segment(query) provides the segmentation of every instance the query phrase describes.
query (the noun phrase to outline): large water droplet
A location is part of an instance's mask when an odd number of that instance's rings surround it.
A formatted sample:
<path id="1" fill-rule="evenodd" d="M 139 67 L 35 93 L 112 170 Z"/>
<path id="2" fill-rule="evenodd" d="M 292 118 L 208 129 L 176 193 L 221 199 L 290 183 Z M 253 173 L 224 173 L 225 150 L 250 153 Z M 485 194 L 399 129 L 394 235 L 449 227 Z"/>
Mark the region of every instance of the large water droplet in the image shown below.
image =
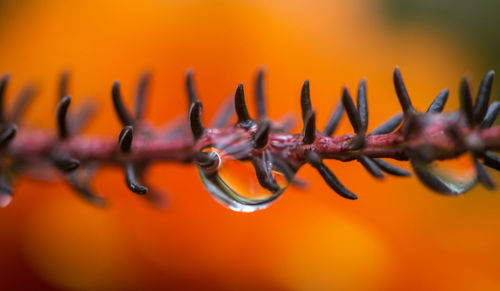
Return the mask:
<path id="1" fill-rule="evenodd" d="M 456 158 L 439 161 L 435 161 L 428 163 L 416 160 L 412 160 L 411 163 L 418 178 L 428 187 L 440 193 L 448 195 L 459 195 L 464 193 L 474 187 L 477 182 L 477 174 L 474 166 L 473 157 L 471 154 L 465 154 Z"/>
<path id="2" fill-rule="evenodd" d="M 212 172 L 199 168 L 199 172 L 202 180 L 206 188 L 217 201 L 235 211 L 244 212 L 251 212 L 266 208 L 279 197 L 287 187 L 292 179 L 295 172 L 289 169 L 283 169 L 288 165 L 281 163 L 274 163 L 268 154 L 271 165 L 271 173 L 274 179 L 279 186 L 278 190 L 273 192 L 261 186 L 257 178 L 255 170 L 251 161 L 245 160 L 237 160 L 234 156 L 216 148 L 212 147 L 203 150 L 207 152 L 214 152 L 218 155 L 219 161 L 218 168 Z"/>

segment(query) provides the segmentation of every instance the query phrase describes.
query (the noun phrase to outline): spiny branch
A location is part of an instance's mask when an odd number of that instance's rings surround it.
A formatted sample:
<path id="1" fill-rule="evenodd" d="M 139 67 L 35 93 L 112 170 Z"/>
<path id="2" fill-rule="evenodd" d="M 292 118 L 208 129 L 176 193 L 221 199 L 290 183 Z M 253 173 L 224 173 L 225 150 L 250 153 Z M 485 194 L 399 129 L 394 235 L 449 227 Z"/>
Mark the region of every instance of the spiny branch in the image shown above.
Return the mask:
<path id="1" fill-rule="evenodd" d="M 162 161 L 191 162 L 198 166 L 208 191 L 221 202 L 236 210 L 251 211 L 265 207 L 279 197 L 285 188 L 283 179 L 294 185 L 302 184 L 295 174 L 303 164 L 309 164 L 317 170 L 328 186 L 341 196 L 348 199 L 357 199 L 356 195 L 346 188 L 324 163 L 323 159 L 336 159 L 342 161 L 356 160 L 374 177 L 380 179 L 385 177 L 384 173 L 405 177 L 411 175 L 407 170 L 397 167 L 382 159 L 410 160 L 413 169 L 419 179 L 432 190 L 449 195 L 461 194 L 468 189 L 458 190 L 428 169 L 437 160 L 454 158 L 467 152 L 471 152 L 477 180 L 489 189 L 494 189 L 494 183 L 484 166 L 500 171 L 500 158 L 491 152 L 500 149 L 500 126 L 492 127 L 500 112 L 500 102 L 489 104 L 494 72 L 488 72 L 481 82 L 476 97 L 472 98 L 468 81 L 463 79 L 460 86 L 460 109 L 456 115 L 442 113 L 450 92 L 447 88 L 440 92 L 424 113 L 414 108 L 398 67 L 393 74 L 395 89 L 402 111 L 367 134 L 369 117 L 366 79 L 360 81 L 355 102 L 346 86 L 342 89 L 341 102 L 336 106 L 322 132 L 317 131 L 316 113 L 312 105 L 309 79 L 302 84 L 300 100 L 303 128 L 300 133 L 289 133 L 286 126 L 267 120 L 266 97 L 263 69 L 256 74 L 255 85 L 256 120 L 249 115 L 242 83 L 238 85 L 232 102 L 227 102 L 214 122 L 215 128 L 205 127 L 202 122 L 202 104 L 194 84 L 193 71 L 186 73 L 187 98 L 189 103 L 188 122 L 190 133 L 184 132 L 182 127 L 176 128 L 175 134 L 157 134 L 143 122 L 150 76 L 147 72 L 138 79 L 133 116 L 124 104 L 118 80 L 112 86 L 111 99 L 118 118 L 124 126 L 117 139 L 104 139 L 78 134 L 78 130 L 90 117 L 90 111 L 80 105 L 75 116 L 70 115 L 69 73 L 62 74 L 59 83 L 56 117 L 57 135 L 38 131 L 17 130 L 17 123 L 33 94 L 21 94 L 13 107 L 11 115 L 7 115 L 4 104 L 5 94 L 9 78 L 5 75 L 0 81 L 0 150 L 1 154 L 0 205 L 5 206 L 12 196 L 11 181 L 5 176 L 12 166 L 20 168 L 44 161 L 49 161 L 62 171 L 71 187 L 87 200 L 97 205 L 107 205 L 106 200 L 94 194 L 90 187 L 90 180 L 96 164 L 110 163 L 123 167 L 127 187 L 136 194 L 145 194 L 149 191 L 141 182 L 147 167 L 153 162 Z M 218 174 L 227 159 L 252 163 L 258 184 L 269 196 L 254 198 L 241 196 Z M 345 110 L 355 133 L 332 137 L 339 124 Z M 236 125 L 226 125 L 233 109 L 237 119 Z"/>

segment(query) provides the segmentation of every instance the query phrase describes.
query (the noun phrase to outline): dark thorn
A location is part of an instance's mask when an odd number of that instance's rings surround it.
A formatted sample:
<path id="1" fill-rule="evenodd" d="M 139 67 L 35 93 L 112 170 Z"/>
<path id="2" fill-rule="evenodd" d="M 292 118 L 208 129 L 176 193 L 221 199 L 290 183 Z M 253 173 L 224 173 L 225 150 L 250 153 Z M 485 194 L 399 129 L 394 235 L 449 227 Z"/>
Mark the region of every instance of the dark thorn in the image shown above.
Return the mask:
<path id="1" fill-rule="evenodd" d="M 244 84 L 240 83 L 237 88 L 235 94 L 234 102 L 235 106 L 235 111 L 237 115 L 238 121 L 238 122 L 242 128 L 248 129 L 253 123 L 253 122 L 248 112 L 245 100 L 243 85 Z"/>
<path id="2" fill-rule="evenodd" d="M 4 75 L 0 80 L 0 123 L 2 123 L 5 121 L 4 118 L 4 105 L 5 101 L 4 99 L 5 93 L 8 83 L 9 79 L 10 79 L 9 75 Z"/>
<path id="3" fill-rule="evenodd" d="M 288 163 L 281 159 L 277 157 L 274 157 L 273 159 L 273 163 L 274 167 L 281 171 L 284 175 L 288 182 L 293 182 L 295 176 L 297 171 L 296 169 L 292 169 L 292 168 Z"/>
<path id="4" fill-rule="evenodd" d="M 306 144 L 312 144 L 314 141 L 316 137 L 316 123 L 315 112 L 311 110 L 305 120 L 303 132 L 303 143 Z"/>
<path id="5" fill-rule="evenodd" d="M 350 121 L 355 133 L 362 133 L 363 129 L 360 116 L 355 106 L 351 96 L 347 88 L 345 86 L 343 89 L 342 98 L 342 102 Z"/>
<path id="6" fill-rule="evenodd" d="M 461 79 L 460 88 L 460 93 L 459 91 L 460 99 L 460 109 L 465 115 L 470 126 L 474 124 L 473 115 L 472 99 L 468 82 L 466 78 Z"/>
<path id="7" fill-rule="evenodd" d="M 71 172 L 77 169 L 80 165 L 80 161 L 76 159 L 74 159 L 66 155 L 54 154 L 51 157 L 54 164 L 57 168 L 64 172 Z"/>
<path id="8" fill-rule="evenodd" d="M 197 100 L 191 104 L 189 112 L 189 120 L 191 131 L 195 140 L 198 140 L 203 135 L 205 130 L 202 124 L 201 119 L 202 106 L 201 101 Z"/>
<path id="9" fill-rule="evenodd" d="M 440 113 L 442 112 L 447 101 L 449 95 L 449 91 L 448 89 L 444 89 L 439 93 L 430 105 L 427 110 L 426 113 L 432 114 L 433 113 Z"/>
<path id="10" fill-rule="evenodd" d="M 385 178 L 384 177 L 384 175 L 381 170 L 375 162 L 371 159 L 365 156 L 360 156 L 359 155 L 358 160 L 370 174 L 376 178 L 381 179 Z"/>
<path id="11" fill-rule="evenodd" d="M 9 119 L 12 122 L 18 122 L 26 110 L 33 100 L 33 98 L 36 94 L 36 90 L 34 86 L 32 85 L 25 85 L 27 86 L 23 87 L 21 91 L 16 98 L 13 105 Z"/>
<path id="12" fill-rule="evenodd" d="M 280 190 L 281 188 L 276 182 L 273 177 L 271 171 L 269 163 L 268 165 L 268 160 L 264 158 L 253 158 L 252 163 L 255 169 L 257 178 L 259 182 L 260 185 L 264 188 L 274 193 Z"/>
<path id="13" fill-rule="evenodd" d="M 257 74 L 256 79 L 255 87 L 255 91 L 257 110 L 257 114 L 258 120 L 262 120 L 265 119 L 267 114 L 266 109 L 266 101 L 265 90 L 264 77 L 265 71 L 264 69 L 260 69 Z"/>
<path id="14" fill-rule="evenodd" d="M 129 153 L 131 149 L 132 145 L 133 137 L 133 127 L 131 126 L 125 126 L 120 133 L 119 138 L 119 148 L 121 152 L 125 153 Z"/>
<path id="15" fill-rule="evenodd" d="M 480 163 L 478 160 L 479 159 L 474 159 L 474 164 L 476 169 L 477 175 L 478 180 L 488 189 L 492 190 L 496 188 L 491 178 L 488 174 L 486 170 Z"/>
<path id="16" fill-rule="evenodd" d="M 387 134 L 392 132 L 397 128 L 398 128 L 401 123 L 403 119 L 403 114 L 397 114 L 379 126 L 375 129 L 369 134 L 370 136 L 374 135 L 378 135 Z"/>
<path id="17" fill-rule="evenodd" d="M 484 159 L 484 164 L 489 167 L 498 171 L 500 171 L 500 157 L 497 156 L 491 152 L 485 152 L 483 157 Z"/>
<path id="18" fill-rule="evenodd" d="M 143 186 L 137 181 L 136 176 L 136 172 L 133 163 L 129 162 L 125 163 L 125 177 L 126 183 L 129 189 L 133 192 L 140 195 L 145 194 L 148 192 L 148 188 Z"/>
<path id="19" fill-rule="evenodd" d="M 193 69 L 192 71 L 191 69 L 187 71 L 186 76 L 186 86 L 189 105 L 194 104 L 192 103 L 199 99 L 198 98 L 197 92 L 194 84 L 193 75 Z"/>
<path id="20" fill-rule="evenodd" d="M 339 103 L 335 109 L 330 116 L 330 117 L 322 133 L 323 135 L 328 136 L 332 136 L 332 135 L 336 130 L 339 124 L 341 119 L 344 112 L 344 108 L 342 104 L 343 103 Z"/>
<path id="21" fill-rule="evenodd" d="M 312 110 L 312 108 L 310 96 L 310 91 L 309 80 L 306 80 L 303 84 L 301 91 L 301 105 L 302 117 L 304 121 L 305 119 Z"/>
<path id="22" fill-rule="evenodd" d="M 359 113 L 361 124 L 362 130 L 366 132 L 368 125 L 368 112 L 367 101 L 366 84 L 366 80 L 363 78 L 360 82 L 358 89 L 357 104 L 357 110 Z"/>
<path id="23" fill-rule="evenodd" d="M 135 116 L 136 120 L 140 120 L 142 119 L 144 115 L 146 99 L 148 91 L 150 80 L 150 75 L 149 73 L 145 73 L 143 74 L 142 74 L 138 82 L 136 91 L 135 106 Z"/>
<path id="24" fill-rule="evenodd" d="M 486 128 L 491 127 L 496 120 L 500 112 L 500 102 L 493 102 L 489 107 L 485 116 L 483 120 L 480 125 L 481 128 Z"/>
<path id="25" fill-rule="evenodd" d="M 358 197 L 344 186 L 325 164 L 324 166 L 321 157 L 317 153 L 310 151 L 308 154 L 308 161 L 320 174 L 329 187 L 335 191 L 336 193 L 345 198 L 353 200 L 357 199 Z"/>
<path id="26" fill-rule="evenodd" d="M 15 137 L 17 133 L 17 126 L 14 124 L 7 124 L 2 130 L 0 134 L 0 148 L 2 148 L 8 145 Z"/>
<path id="27" fill-rule="evenodd" d="M 58 104 L 56 113 L 57 121 L 58 134 L 61 139 L 66 139 L 69 135 L 66 118 L 68 109 L 71 102 L 71 97 L 69 96 L 65 96 L 60 100 Z"/>
<path id="28" fill-rule="evenodd" d="M 69 184 L 80 196 L 94 205 L 100 207 L 104 207 L 108 205 L 107 199 L 96 195 L 90 188 L 89 183 L 86 179 L 83 182 L 83 184 L 77 176 L 77 173 L 70 173 L 72 174 L 68 175 L 67 180 Z"/>
<path id="29" fill-rule="evenodd" d="M 296 187 L 302 190 L 308 189 L 309 185 L 309 182 L 303 178 L 301 177 L 294 177 L 290 183 L 295 187 Z"/>
<path id="30" fill-rule="evenodd" d="M 495 73 L 491 69 L 485 76 L 481 82 L 476 98 L 473 111 L 473 115 L 475 123 L 478 124 L 482 121 L 486 113 L 490 98 L 491 90 L 494 77 Z"/>
<path id="31" fill-rule="evenodd" d="M 97 111 L 97 106 L 95 103 L 91 102 L 87 99 L 84 103 L 78 106 L 76 114 L 68 121 L 70 130 L 73 133 L 77 133 L 83 130 L 83 129 L 89 122 Z"/>
<path id="32" fill-rule="evenodd" d="M 410 172 L 406 170 L 393 165 L 383 160 L 376 158 L 371 159 L 377 164 L 380 169 L 386 173 L 396 176 L 400 176 L 405 177 L 411 176 Z"/>
<path id="33" fill-rule="evenodd" d="M 415 111 L 412 104 L 400 72 L 399 67 L 396 67 L 394 71 L 393 78 L 395 88 L 400 104 L 405 115 L 406 115 Z"/>
<path id="34" fill-rule="evenodd" d="M 194 160 L 202 169 L 213 171 L 217 169 L 220 163 L 220 158 L 218 154 L 215 152 L 211 151 L 209 152 L 196 152 L 194 155 Z"/>
<path id="35" fill-rule="evenodd" d="M 269 134 L 271 126 L 270 122 L 266 120 L 262 124 L 257 130 L 253 139 L 254 143 L 254 148 L 260 149 L 266 146 L 268 142 Z"/>
<path id="36" fill-rule="evenodd" d="M 59 79 L 58 88 L 58 92 L 57 98 L 58 96 L 58 101 L 69 94 L 69 89 L 68 91 L 69 85 L 69 81 L 70 75 L 69 71 L 63 71 L 60 75 Z"/>
<path id="37" fill-rule="evenodd" d="M 224 100 L 222 105 L 218 108 L 212 119 L 211 124 L 210 122 L 211 127 L 218 128 L 219 128 L 223 127 L 227 125 L 229 120 L 232 116 L 234 112 L 234 99 L 232 95 Z"/>
<path id="38" fill-rule="evenodd" d="M 123 101 L 122 96 L 120 90 L 120 86 L 119 81 L 115 81 L 113 84 L 112 91 L 112 98 L 115 111 L 123 125 L 134 125 L 135 121 L 134 119 L 125 107 Z"/>
<path id="39" fill-rule="evenodd" d="M 417 176 L 423 184 L 432 190 L 433 190 L 439 193 L 451 195 L 456 195 L 460 194 L 455 190 L 447 185 L 439 178 L 435 176 L 429 172 L 420 168 L 420 167 L 416 166 L 414 161 L 411 161 L 411 164 Z"/>

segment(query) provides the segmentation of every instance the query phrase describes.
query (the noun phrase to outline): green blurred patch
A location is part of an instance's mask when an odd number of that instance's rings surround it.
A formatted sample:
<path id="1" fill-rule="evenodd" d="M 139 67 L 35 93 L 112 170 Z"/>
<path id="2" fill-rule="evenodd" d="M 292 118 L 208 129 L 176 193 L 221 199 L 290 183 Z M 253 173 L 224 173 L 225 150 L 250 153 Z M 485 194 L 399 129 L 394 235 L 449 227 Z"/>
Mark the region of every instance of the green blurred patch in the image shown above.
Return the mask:
<path id="1" fill-rule="evenodd" d="M 395 21 L 397 25 L 406 25 L 424 22 L 444 28 L 454 34 L 458 38 L 468 45 L 476 49 L 478 56 L 484 63 L 480 65 L 486 69 L 495 69 L 500 70 L 500 0 L 477 0 L 473 1 L 453 0 L 383 0 L 385 3 L 385 9 L 388 13 L 390 20 Z"/>

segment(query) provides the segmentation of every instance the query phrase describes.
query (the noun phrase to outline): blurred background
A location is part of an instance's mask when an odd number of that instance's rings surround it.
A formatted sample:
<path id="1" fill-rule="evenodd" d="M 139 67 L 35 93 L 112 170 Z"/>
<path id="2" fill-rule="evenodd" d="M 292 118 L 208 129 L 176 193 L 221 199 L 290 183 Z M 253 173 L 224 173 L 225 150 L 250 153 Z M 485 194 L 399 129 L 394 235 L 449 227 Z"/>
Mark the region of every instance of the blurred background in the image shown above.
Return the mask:
<path id="1" fill-rule="evenodd" d="M 358 163 L 327 162 L 341 180 L 361 198 L 356 201 L 344 200 L 330 190 L 315 171 L 306 166 L 298 172 L 310 182 L 308 190 L 288 189 L 280 200 L 264 211 L 248 214 L 232 212 L 217 203 L 204 188 L 193 165 L 156 164 L 149 173 L 146 183 L 166 191 L 166 209 L 159 209 L 128 191 L 120 168 L 101 167 L 92 186 L 111 201 L 109 208 L 96 208 L 75 195 L 65 183 L 21 178 L 16 185 L 14 201 L 0 212 L 0 279 L 2 290 L 140 290 L 148 289 L 201 290 L 500 290 L 500 197 L 479 186 L 464 196 L 452 198 L 433 193 L 413 178 L 388 177 L 382 182 L 374 180 Z M 146 117 L 157 126 L 187 112 L 183 78 L 187 69 L 193 67 L 206 121 L 242 81 L 250 95 L 256 69 L 266 66 L 270 117 L 276 119 L 288 112 L 298 113 L 300 88 L 304 79 L 310 79 L 313 106 L 318 109 L 318 124 L 321 128 L 340 97 L 341 86 L 347 84 L 353 90 L 362 77 L 367 77 L 371 130 L 400 110 L 392 85 L 392 69 L 400 66 L 415 107 L 424 110 L 442 88 L 451 88 L 448 111 L 458 107 L 457 87 L 461 76 L 470 76 L 474 90 L 488 69 L 500 69 L 500 3 L 490 0 L 466 1 L 438 0 L 267 1 L 259 0 L 229 1 L 166 0 L 118 1 L 21 0 L 0 2 L 0 73 L 11 73 L 7 103 L 28 80 L 36 83 L 39 92 L 25 123 L 49 130 L 53 129 L 58 75 L 65 69 L 72 71 L 70 90 L 76 102 L 93 97 L 100 105 L 99 113 L 84 133 L 116 138 L 121 126 L 112 111 L 110 92 L 112 81 L 120 79 L 126 102 L 131 105 L 136 80 L 142 71 L 151 70 L 153 77 Z M 337 134 L 353 132 L 345 117 Z M 491 173 L 499 185 L 500 175 Z"/>

